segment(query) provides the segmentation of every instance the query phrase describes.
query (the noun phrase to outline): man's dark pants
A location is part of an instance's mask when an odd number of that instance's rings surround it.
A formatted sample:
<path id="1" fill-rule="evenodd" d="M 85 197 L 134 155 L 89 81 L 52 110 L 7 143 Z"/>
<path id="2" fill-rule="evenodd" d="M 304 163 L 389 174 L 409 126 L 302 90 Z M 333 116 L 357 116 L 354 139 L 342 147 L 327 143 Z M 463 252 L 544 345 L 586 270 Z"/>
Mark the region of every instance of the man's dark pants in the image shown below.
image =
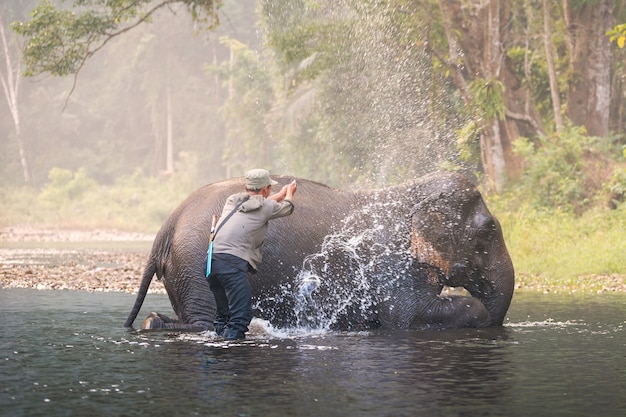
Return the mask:
<path id="1" fill-rule="evenodd" d="M 214 254 L 212 260 L 211 273 L 208 279 L 209 285 L 215 299 L 217 310 L 215 322 L 215 330 L 218 335 L 222 335 L 226 339 L 244 339 L 252 318 L 251 297 L 251 287 L 248 280 L 248 262 L 231 254 Z"/>

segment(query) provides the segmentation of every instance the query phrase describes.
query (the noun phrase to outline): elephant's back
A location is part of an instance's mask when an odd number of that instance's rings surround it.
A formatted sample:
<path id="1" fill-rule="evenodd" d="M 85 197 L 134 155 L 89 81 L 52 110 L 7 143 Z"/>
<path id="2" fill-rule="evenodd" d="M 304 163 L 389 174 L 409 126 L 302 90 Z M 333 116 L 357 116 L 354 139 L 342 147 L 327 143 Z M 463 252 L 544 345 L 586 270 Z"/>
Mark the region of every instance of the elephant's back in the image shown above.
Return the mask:
<path id="1" fill-rule="evenodd" d="M 316 182 L 302 179 L 296 179 L 298 186 L 294 199 L 294 212 L 289 216 L 270 221 L 268 232 L 264 244 L 263 270 L 274 269 L 272 266 L 274 262 L 281 264 L 283 269 L 293 267 L 300 268 L 305 257 L 320 250 L 324 238 L 342 222 L 345 217 L 353 208 L 353 199 L 352 194 L 332 188 Z M 291 177 L 273 178 L 279 182 L 278 188 L 292 181 Z"/>
<path id="2" fill-rule="evenodd" d="M 285 266 L 301 265 L 303 257 L 318 250 L 324 238 L 335 225 L 341 222 L 352 207 L 352 194 L 309 180 L 296 178 L 298 186 L 294 199 L 295 208 L 292 215 L 271 221 L 264 245 L 264 265 L 279 260 Z M 219 217 L 228 196 L 245 190 L 245 178 L 234 178 L 203 186 L 188 196 L 174 211 L 163 226 L 160 235 L 172 237 L 173 250 L 187 256 L 192 252 L 200 256 L 206 252 L 213 214 Z M 273 187 L 275 192 L 292 181 L 295 177 L 281 176 L 272 176 L 279 184 Z"/>

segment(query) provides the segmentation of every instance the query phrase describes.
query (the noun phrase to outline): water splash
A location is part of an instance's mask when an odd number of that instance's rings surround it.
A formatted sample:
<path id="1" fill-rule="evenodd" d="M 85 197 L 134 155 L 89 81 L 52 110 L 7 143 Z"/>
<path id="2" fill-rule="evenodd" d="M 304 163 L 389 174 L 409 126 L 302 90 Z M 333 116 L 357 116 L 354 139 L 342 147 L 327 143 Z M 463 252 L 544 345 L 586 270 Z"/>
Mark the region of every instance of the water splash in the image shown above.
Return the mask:
<path id="1" fill-rule="evenodd" d="M 297 327 L 308 329 L 331 329 L 336 326 L 349 329 L 366 328 L 376 324 L 377 307 L 381 301 L 388 301 L 390 288 L 399 287 L 403 282 L 412 259 L 409 255 L 407 222 L 401 213 L 406 211 L 403 201 L 395 199 L 380 201 L 374 199 L 345 219 L 340 230 L 326 237 L 319 252 L 306 257 L 296 279 L 294 292 Z"/>
<path id="2" fill-rule="evenodd" d="M 302 110 L 299 133 L 276 134 L 280 141 L 293 143 L 283 145 L 287 161 L 282 161 L 288 170 L 308 169 L 304 176 L 338 187 L 349 185 L 354 187 L 383 186 L 418 177 L 446 166 L 462 167 L 456 134 L 465 123 L 464 105 L 445 80 L 445 74 L 434 70 L 433 59 L 427 52 L 418 27 L 430 25 L 428 15 L 418 19 L 420 7 L 406 4 L 401 8 L 391 7 L 387 2 L 367 2 L 351 0 L 329 1 L 298 3 L 293 9 L 285 8 L 279 23 L 275 14 L 269 17 L 271 27 L 299 33 L 308 26 L 323 28 L 307 44 L 309 55 L 299 64 L 308 68 L 318 66 L 323 68 L 313 81 L 297 80 L 285 96 L 293 97 L 288 114 L 294 114 L 293 108 L 312 110 L 310 114 Z M 294 156 L 304 149 L 307 155 L 300 156 L 305 164 L 294 164 Z M 314 97 L 314 106 L 307 100 L 307 106 L 300 105 L 303 97 Z"/>

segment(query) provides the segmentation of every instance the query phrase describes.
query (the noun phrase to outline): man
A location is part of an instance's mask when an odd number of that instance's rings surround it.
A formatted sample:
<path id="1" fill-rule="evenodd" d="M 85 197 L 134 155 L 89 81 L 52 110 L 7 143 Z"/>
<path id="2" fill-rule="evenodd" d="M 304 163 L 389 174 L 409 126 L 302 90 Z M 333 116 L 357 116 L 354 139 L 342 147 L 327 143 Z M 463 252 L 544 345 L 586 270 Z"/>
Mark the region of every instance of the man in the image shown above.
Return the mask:
<path id="1" fill-rule="evenodd" d="M 248 272 L 255 273 L 262 260 L 262 246 L 268 227 L 269 220 L 290 215 L 293 211 L 293 197 L 297 187 L 295 180 L 282 188 L 279 192 L 270 196 L 271 186 L 279 184 L 272 180 L 268 171 L 261 169 L 252 169 L 245 174 L 246 187 L 244 192 L 231 195 L 226 202 L 216 228 L 213 251 L 211 271 L 208 281 L 216 302 L 217 311 L 214 325 L 216 333 L 226 340 L 244 339 L 252 318 L 251 295 L 251 287 L 248 280 Z"/>

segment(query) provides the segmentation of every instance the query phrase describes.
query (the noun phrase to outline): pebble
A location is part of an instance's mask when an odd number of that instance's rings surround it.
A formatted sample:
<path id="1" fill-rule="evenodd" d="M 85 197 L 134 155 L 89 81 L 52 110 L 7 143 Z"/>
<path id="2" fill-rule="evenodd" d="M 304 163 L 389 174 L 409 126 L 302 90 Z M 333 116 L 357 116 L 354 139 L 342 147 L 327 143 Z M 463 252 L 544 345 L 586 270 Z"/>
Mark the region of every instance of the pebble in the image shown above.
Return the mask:
<path id="1" fill-rule="evenodd" d="M 145 265 L 148 259 L 148 251 L 144 252 L 116 250 L 66 249 L 51 249 L 50 242 L 107 242 L 152 241 L 155 236 L 138 233 L 130 233 L 111 231 L 89 231 L 38 229 L 23 227 L 0 228 L 0 288 L 31 288 L 39 290 L 73 290 L 106 292 L 113 291 L 131 293 L 136 293 L 139 287 Z M 165 289 L 160 281 L 154 279 L 148 293 L 165 293 Z M 32 244 L 21 246 L 21 242 L 47 242 L 44 249 Z"/>

